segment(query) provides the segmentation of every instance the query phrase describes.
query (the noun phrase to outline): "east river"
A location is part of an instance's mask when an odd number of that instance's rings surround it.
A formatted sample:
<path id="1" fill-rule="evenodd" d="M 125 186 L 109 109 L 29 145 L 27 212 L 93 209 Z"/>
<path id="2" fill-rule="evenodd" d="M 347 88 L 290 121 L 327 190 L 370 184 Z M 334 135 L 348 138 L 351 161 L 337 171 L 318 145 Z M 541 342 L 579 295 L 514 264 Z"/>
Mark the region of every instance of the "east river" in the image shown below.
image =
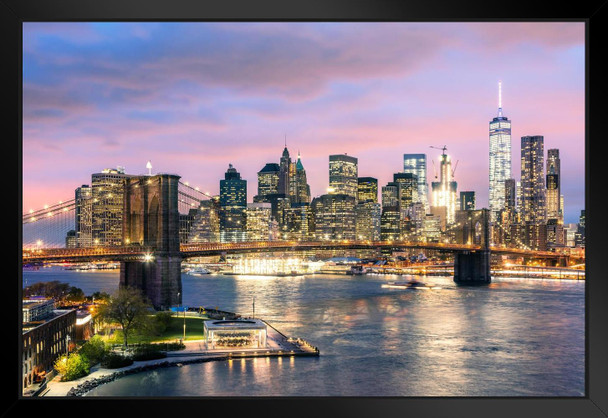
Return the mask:
<path id="1" fill-rule="evenodd" d="M 422 277 L 425 283 L 442 287 L 434 290 L 408 290 L 380 287 L 384 282 L 404 280 L 396 276 L 365 275 L 361 276 L 313 275 L 298 277 L 232 276 L 205 275 L 197 277 L 183 274 L 184 306 L 216 308 L 251 317 L 255 298 L 255 316 L 265 320 L 286 335 L 303 338 L 320 350 L 320 357 L 261 358 L 202 363 L 159 369 L 127 376 L 97 387 L 85 396 L 164 396 L 460 396 L 585 396 L 585 281 L 515 278 L 494 278 L 491 285 L 479 287 L 457 287 L 450 277 Z M 81 272 L 45 268 L 35 271 L 23 271 L 24 284 L 56 280 L 81 288 L 87 296 L 96 291 L 111 293 L 118 288 L 118 271 Z"/>

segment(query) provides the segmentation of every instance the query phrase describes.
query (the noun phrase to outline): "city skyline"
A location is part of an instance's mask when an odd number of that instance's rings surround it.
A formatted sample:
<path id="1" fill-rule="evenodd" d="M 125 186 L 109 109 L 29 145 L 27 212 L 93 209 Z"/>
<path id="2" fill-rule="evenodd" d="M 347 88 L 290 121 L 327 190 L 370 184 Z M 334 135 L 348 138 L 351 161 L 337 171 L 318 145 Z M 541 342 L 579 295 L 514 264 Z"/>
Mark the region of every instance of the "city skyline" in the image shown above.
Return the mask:
<path id="1" fill-rule="evenodd" d="M 174 173 L 193 186 L 217 196 L 220 180 L 231 163 L 249 184 L 247 202 L 257 193 L 257 174 L 267 163 L 278 163 L 285 141 L 293 159 L 299 152 L 313 197 L 325 194 L 329 184 L 328 175 L 329 155 L 346 153 L 358 159 L 359 177 L 375 177 L 381 187 L 403 170 L 403 154 L 427 154 L 427 183 L 434 181 L 432 161 L 438 167 L 440 152 L 429 148 L 445 146 L 454 163 L 459 162 L 455 177 L 459 190 L 475 190 L 477 207 L 488 207 L 488 122 L 498 111 L 497 82 L 502 81 L 502 113 L 512 121 L 512 174 L 519 181 L 520 140 L 524 136 L 544 136 L 546 149 L 559 149 L 561 162 L 560 188 L 565 200 L 565 223 L 576 223 L 584 204 L 584 25 L 580 23 L 474 23 L 470 24 L 354 23 L 188 23 L 24 23 L 23 212 L 74 197 L 74 188 L 90 182 L 91 173 L 123 165 L 129 174 L 144 174 L 147 161 L 152 161 L 153 171 Z M 399 35 L 404 41 L 388 47 L 383 40 Z M 470 71 L 484 63 L 484 70 Z"/>

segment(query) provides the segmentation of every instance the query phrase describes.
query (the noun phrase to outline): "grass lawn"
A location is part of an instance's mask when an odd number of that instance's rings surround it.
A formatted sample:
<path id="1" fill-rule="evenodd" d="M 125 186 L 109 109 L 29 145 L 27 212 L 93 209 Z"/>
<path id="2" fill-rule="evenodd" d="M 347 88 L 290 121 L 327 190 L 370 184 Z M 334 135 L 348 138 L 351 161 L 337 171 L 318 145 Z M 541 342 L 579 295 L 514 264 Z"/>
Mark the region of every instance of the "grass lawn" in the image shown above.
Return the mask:
<path id="1" fill-rule="evenodd" d="M 165 331 L 160 335 L 153 336 L 147 335 L 143 335 L 139 333 L 131 333 L 129 336 L 129 344 L 147 343 L 154 342 L 170 342 L 183 339 L 184 333 L 184 317 L 173 316 L 169 325 Z M 205 318 L 185 317 L 186 333 L 185 340 L 199 340 L 204 339 L 204 325 Z M 117 344 L 123 344 L 122 330 L 118 329 L 114 333 L 109 342 Z"/>
<path id="2" fill-rule="evenodd" d="M 154 341 L 173 341 L 183 339 L 184 331 L 184 317 L 172 317 L 171 323 L 162 335 L 154 338 Z M 204 338 L 204 319 L 200 318 L 196 318 L 186 317 L 185 320 L 186 329 L 185 340 L 199 340 Z"/>

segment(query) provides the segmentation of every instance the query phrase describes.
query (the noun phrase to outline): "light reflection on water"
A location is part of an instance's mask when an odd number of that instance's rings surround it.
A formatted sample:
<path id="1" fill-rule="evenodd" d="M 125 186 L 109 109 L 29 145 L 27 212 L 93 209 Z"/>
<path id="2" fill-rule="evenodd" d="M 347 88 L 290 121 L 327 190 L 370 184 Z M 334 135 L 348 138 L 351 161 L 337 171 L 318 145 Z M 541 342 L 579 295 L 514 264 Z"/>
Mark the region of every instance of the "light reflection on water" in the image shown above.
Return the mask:
<path id="1" fill-rule="evenodd" d="M 203 363 L 163 369 L 127 376 L 93 390 L 88 396 L 462 396 L 584 396 L 584 283 L 564 280 L 512 279 L 497 278 L 486 287 L 456 287 L 450 277 L 425 277 L 425 283 L 441 286 L 440 290 L 409 290 L 380 288 L 382 283 L 404 279 L 397 276 L 305 276 L 301 277 L 217 276 L 196 277 L 183 275 L 184 304 L 190 306 L 217 307 L 246 316 L 252 315 L 255 296 L 255 316 L 265 319 L 284 334 L 303 338 L 321 349 L 319 358 L 264 358 Z M 118 285 L 118 273 L 84 273 L 61 271 L 54 274 L 27 272 L 29 283 L 46 280 L 52 276 L 57 280 L 107 289 Z"/>

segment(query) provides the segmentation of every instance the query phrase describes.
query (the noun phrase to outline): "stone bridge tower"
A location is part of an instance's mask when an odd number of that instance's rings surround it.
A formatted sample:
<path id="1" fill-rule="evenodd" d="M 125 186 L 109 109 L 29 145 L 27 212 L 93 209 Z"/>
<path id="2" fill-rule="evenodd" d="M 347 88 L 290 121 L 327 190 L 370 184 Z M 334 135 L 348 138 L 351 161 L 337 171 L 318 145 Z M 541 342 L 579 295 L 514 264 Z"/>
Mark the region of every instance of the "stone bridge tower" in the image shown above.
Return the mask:
<path id="1" fill-rule="evenodd" d="M 489 229 L 490 211 L 488 209 L 474 210 L 459 211 L 457 222 L 461 223 L 456 236 L 456 242 L 464 244 L 480 245 L 482 249 L 474 251 L 460 251 L 455 253 L 454 262 L 454 281 L 458 284 L 468 284 L 472 285 L 483 284 L 489 284 L 491 281 L 490 268 L 490 253 L 489 244 L 490 240 Z"/>
<path id="2" fill-rule="evenodd" d="M 152 259 L 145 261 L 140 260 L 121 262 L 120 275 L 120 286 L 135 287 L 142 290 L 144 295 L 149 298 L 156 309 L 166 309 L 181 303 L 182 294 L 181 273 L 181 260 L 179 234 L 178 189 L 180 176 L 168 174 L 129 177 L 126 181 L 124 201 L 123 238 L 125 245 L 145 248 L 151 251 Z"/>

